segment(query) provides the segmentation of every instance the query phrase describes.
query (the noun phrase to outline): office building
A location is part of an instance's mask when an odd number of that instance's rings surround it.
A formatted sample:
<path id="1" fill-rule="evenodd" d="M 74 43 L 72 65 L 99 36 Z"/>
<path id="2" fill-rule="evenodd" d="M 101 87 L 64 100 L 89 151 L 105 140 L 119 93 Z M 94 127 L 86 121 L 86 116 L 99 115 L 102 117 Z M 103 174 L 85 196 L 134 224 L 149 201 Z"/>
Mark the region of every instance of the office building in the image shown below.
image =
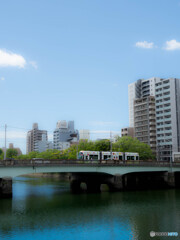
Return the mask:
<path id="1" fill-rule="evenodd" d="M 53 149 L 53 143 L 47 140 L 47 136 L 46 134 L 42 134 L 42 139 L 37 141 L 36 140 L 35 147 L 36 151 L 41 152 L 43 152 L 49 149 Z"/>
<path id="2" fill-rule="evenodd" d="M 71 145 L 69 144 L 77 143 L 79 140 L 79 134 L 78 130 L 75 130 L 74 127 L 74 121 L 71 121 L 67 122 L 64 120 L 62 121 L 58 121 L 56 125 L 56 129 L 54 131 L 53 135 L 53 139 L 54 149 L 56 149 L 60 150 L 68 148 Z"/>

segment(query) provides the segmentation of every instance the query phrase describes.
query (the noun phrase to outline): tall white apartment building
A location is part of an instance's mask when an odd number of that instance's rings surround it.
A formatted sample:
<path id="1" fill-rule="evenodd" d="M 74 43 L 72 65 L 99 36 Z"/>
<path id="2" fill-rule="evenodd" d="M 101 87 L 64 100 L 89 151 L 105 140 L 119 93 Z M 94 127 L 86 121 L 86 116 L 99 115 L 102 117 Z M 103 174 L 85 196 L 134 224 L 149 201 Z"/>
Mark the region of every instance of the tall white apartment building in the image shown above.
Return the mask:
<path id="1" fill-rule="evenodd" d="M 146 128 L 151 130 L 147 135 L 147 140 L 148 142 L 152 134 L 153 140 L 155 142 L 155 136 L 154 134 L 156 130 L 156 156 L 159 161 L 172 161 L 173 152 L 180 152 L 180 79 L 174 78 L 163 79 L 159 78 L 152 78 L 145 80 L 141 79 L 133 83 L 128 86 L 129 102 L 129 118 L 130 126 L 135 127 L 135 136 L 141 137 L 139 136 L 143 135 L 140 130 L 143 130 L 143 126 L 137 128 L 136 125 L 137 118 L 135 119 L 136 110 L 140 111 L 141 110 L 140 115 L 144 114 L 143 108 L 141 109 L 135 109 L 135 107 L 143 101 L 146 101 L 149 96 L 155 96 L 155 114 L 152 115 L 152 107 L 146 110 L 146 114 L 154 118 L 153 122 L 154 126 L 150 125 L 151 118 L 148 118 Z M 142 118 L 144 116 L 138 116 Z M 155 131 L 153 130 L 155 126 Z"/>
<path id="2" fill-rule="evenodd" d="M 159 79 L 156 83 L 155 87 L 156 97 L 155 95 L 156 101 L 156 129 L 157 137 L 156 135 L 157 141 L 157 157 L 160 161 L 164 160 L 165 161 L 172 161 L 172 152 L 180 152 L 180 79 L 172 78 L 167 79 Z"/>

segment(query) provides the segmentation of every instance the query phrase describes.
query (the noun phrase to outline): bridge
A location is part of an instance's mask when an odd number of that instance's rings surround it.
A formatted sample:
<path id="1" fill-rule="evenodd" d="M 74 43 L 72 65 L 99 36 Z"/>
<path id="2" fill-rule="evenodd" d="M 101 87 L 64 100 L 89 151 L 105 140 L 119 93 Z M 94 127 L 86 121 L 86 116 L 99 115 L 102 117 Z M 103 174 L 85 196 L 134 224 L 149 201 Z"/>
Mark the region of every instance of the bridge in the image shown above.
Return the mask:
<path id="1" fill-rule="evenodd" d="M 81 192 L 81 183 L 85 183 L 88 192 L 99 192 L 101 184 L 107 184 L 111 192 L 112 191 L 117 191 L 127 189 L 139 189 L 155 187 L 180 187 L 180 163 L 156 162 L 152 162 L 134 161 L 130 162 L 114 161 L 100 161 L 94 160 L 87 162 L 76 160 L 47 160 L 38 159 L 34 160 L 5 160 L 0 161 L 0 196 L 12 196 L 12 179 L 18 176 L 23 175 L 37 173 L 70 173 L 70 184 L 72 192 Z"/>

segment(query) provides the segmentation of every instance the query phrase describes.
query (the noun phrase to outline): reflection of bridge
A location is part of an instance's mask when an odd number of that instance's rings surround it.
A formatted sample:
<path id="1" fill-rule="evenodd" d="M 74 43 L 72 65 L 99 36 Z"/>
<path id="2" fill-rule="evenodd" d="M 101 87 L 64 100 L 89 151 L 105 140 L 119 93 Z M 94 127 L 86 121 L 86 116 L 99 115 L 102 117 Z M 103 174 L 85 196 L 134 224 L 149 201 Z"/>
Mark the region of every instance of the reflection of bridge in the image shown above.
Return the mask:
<path id="1" fill-rule="evenodd" d="M 55 172 L 64 173 L 71 173 L 70 182 L 71 180 L 71 187 L 72 191 L 77 192 L 81 192 L 81 184 L 82 182 L 86 183 L 87 191 L 91 192 L 96 191 L 100 191 L 100 184 L 107 184 L 110 190 L 135 189 L 151 187 L 169 187 L 167 186 L 175 187 L 180 186 L 180 163 L 152 162 L 140 162 L 136 161 L 132 162 L 100 162 L 94 161 L 88 162 L 84 162 L 77 160 L 45 160 L 37 159 L 35 160 L 12 160 L 0 161 L 0 194 L 7 196 L 12 195 L 12 178 L 22 175 L 36 173 L 51 173 Z"/>

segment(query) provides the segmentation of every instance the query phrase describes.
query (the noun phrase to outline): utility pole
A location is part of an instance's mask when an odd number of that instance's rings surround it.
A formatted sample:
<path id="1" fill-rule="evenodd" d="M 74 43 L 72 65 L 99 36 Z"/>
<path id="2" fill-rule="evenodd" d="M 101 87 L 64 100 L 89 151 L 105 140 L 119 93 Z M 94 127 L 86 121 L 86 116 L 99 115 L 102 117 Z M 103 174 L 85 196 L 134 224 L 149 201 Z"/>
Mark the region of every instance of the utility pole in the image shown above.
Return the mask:
<path id="1" fill-rule="evenodd" d="M 4 156 L 4 160 L 6 160 L 6 133 L 7 125 L 5 123 L 5 145 Z"/>
<path id="2" fill-rule="evenodd" d="M 112 159 L 112 132 L 110 130 L 110 145 L 111 157 L 111 161 Z"/>

